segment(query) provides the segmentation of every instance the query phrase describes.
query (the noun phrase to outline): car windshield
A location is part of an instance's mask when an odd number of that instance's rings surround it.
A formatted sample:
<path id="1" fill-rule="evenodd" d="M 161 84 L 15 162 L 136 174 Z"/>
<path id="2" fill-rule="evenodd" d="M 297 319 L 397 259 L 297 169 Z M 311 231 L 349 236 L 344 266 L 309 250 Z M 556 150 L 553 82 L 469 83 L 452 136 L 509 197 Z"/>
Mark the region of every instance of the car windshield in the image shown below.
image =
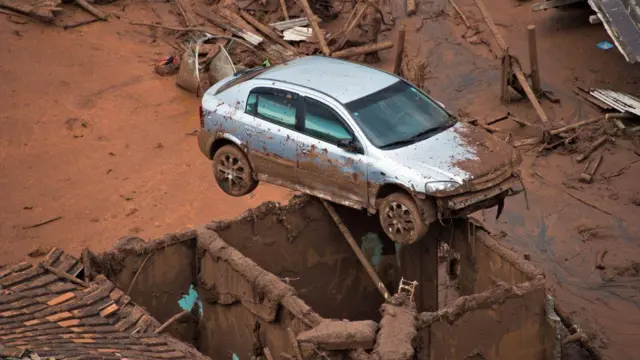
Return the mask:
<path id="1" fill-rule="evenodd" d="M 406 145 L 416 142 L 447 128 L 454 123 L 453 117 L 440 106 L 419 90 L 401 80 L 389 86 L 365 97 L 346 104 L 346 108 L 350 111 L 356 122 L 365 135 L 373 145 L 379 148 L 393 148 L 397 146 Z"/>

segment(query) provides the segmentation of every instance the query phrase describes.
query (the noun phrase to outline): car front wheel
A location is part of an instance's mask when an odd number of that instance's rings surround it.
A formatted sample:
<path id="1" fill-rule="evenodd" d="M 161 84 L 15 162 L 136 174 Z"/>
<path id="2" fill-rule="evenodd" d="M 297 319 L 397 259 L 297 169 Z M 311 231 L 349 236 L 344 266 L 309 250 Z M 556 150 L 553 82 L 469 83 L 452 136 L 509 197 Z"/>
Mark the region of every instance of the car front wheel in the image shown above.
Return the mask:
<path id="1" fill-rule="evenodd" d="M 233 145 L 225 145 L 216 152 L 213 157 L 213 168 L 215 179 L 220 188 L 226 193 L 232 196 L 239 197 L 248 194 L 254 190 L 259 183 L 254 177 L 253 171 L 245 154 L 237 147 Z"/>
<path id="2" fill-rule="evenodd" d="M 426 234 L 429 226 L 421 218 L 419 209 L 414 200 L 410 195 L 403 193 L 393 193 L 382 200 L 378 208 L 380 223 L 383 229 L 389 238 L 395 242 L 402 244 L 412 244 Z"/>

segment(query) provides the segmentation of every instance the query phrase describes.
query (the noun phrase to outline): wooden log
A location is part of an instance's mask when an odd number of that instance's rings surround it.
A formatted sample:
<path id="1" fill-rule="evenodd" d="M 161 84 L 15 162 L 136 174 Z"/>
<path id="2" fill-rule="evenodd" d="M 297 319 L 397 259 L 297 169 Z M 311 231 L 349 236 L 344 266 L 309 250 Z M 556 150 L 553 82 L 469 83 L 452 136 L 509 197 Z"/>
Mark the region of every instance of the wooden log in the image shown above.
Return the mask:
<path id="1" fill-rule="evenodd" d="M 502 64 L 501 73 L 501 95 L 500 100 L 505 103 L 509 101 L 509 82 L 512 75 L 511 61 L 511 57 L 509 56 L 508 51 L 504 51 L 501 57 L 501 66 Z"/>
<path id="2" fill-rule="evenodd" d="M 289 20 L 289 16 L 288 11 L 287 9 L 285 0 L 280 0 L 280 3 L 283 14 L 285 21 L 287 21 Z"/>
<path id="3" fill-rule="evenodd" d="M 603 154 L 601 153 L 597 159 L 595 161 L 591 162 L 591 161 L 586 164 L 584 169 L 580 177 L 580 181 L 584 182 L 585 183 L 591 183 L 592 180 L 596 172 L 600 165 L 603 158 Z"/>
<path id="4" fill-rule="evenodd" d="M 279 45 L 297 55 L 297 49 L 285 41 L 277 34 L 267 26 L 263 24 L 248 13 L 244 10 L 240 10 L 240 16 L 246 21 L 260 32 L 275 42 Z"/>
<path id="5" fill-rule="evenodd" d="M 358 258 L 373 282 L 384 298 L 386 300 L 390 298 L 390 295 L 374 268 L 373 268 L 348 229 L 344 224 L 335 210 L 332 205 L 325 200 L 320 199 L 339 229 Z"/>
<path id="6" fill-rule="evenodd" d="M 307 0 L 299 0 L 302 6 L 306 16 L 309 21 L 312 28 L 314 34 L 318 40 L 322 51 L 325 56 L 331 56 L 331 52 L 326 42 L 324 33 L 319 26 L 316 18 Z"/>
<path id="7" fill-rule="evenodd" d="M 106 15 L 101 11 L 97 9 L 86 1 L 87 0 L 75 0 L 75 3 L 83 9 L 97 18 L 103 21 L 107 21 L 107 15 Z"/>
<path id="8" fill-rule="evenodd" d="M 380 43 L 370 44 L 362 46 L 349 48 L 348 49 L 336 52 L 331 55 L 332 57 L 341 58 L 346 58 L 359 55 L 375 52 L 391 48 L 393 47 L 393 43 L 389 41 L 385 41 Z"/>
<path id="9" fill-rule="evenodd" d="M 471 26 L 471 25 L 466 17 L 455 1 L 456 0 L 449 0 L 450 4 L 453 6 L 456 11 L 460 16 L 464 23 L 467 28 L 470 28 Z"/>
<path id="10" fill-rule="evenodd" d="M 490 30 L 493 34 L 502 52 L 508 52 L 508 47 L 506 43 L 500 34 L 497 28 L 484 4 L 481 0 L 475 0 L 475 2 Z"/>
<path id="11" fill-rule="evenodd" d="M 403 59 L 406 34 L 406 28 L 404 23 L 402 23 L 398 30 L 396 44 L 396 49 L 393 68 L 393 73 L 397 75 L 401 75 Z"/>
<path id="12" fill-rule="evenodd" d="M 517 64 L 512 64 L 512 68 L 516 77 L 521 85 L 525 93 L 535 109 L 538 116 L 542 122 L 544 127 L 547 128 L 551 125 L 546 114 L 542 108 L 535 94 L 529 85 L 524 74 L 520 68 Z"/>
<path id="13" fill-rule="evenodd" d="M 607 116 L 599 116 L 594 118 L 578 122 L 570 125 L 555 129 L 551 130 L 550 131 L 550 135 L 557 135 L 559 134 L 567 131 L 576 129 L 585 125 L 586 125 L 598 122 L 602 120 L 607 119 Z"/>
<path id="14" fill-rule="evenodd" d="M 63 271 L 53 267 L 47 264 L 42 262 L 39 266 L 56 275 L 59 277 L 63 278 L 72 282 L 76 284 L 80 285 L 84 287 L 88 287 L 90 285 L 85 282 Z"/>
<path id="15" fill-rule="evenodd" d="M 154 334 L 159 334 L 161 333 L 169 326 L 174 322 L 182 317 L 188 313 L 188 311 L 184 310 L 176 314 L 169 319 L 167 321 L 154 331 Z"/>
<path id="16" fill-rule="evenodd" d="M 531 73 L 531 83 L 533 90 L 537 93 L 541 92 L 540 78 L 538 64 L 538 57 L 536 35 L 536 29 L 535 25 L 530 25 L 527 27 L 528 37 L 529 55 L 530 59 Z"/>
<path id="17" fill-rule="evenodd" d="M 417 7 L 416 0 L 406 0 L 406 12 L 407 16 L 410 16 L 416 13 L 417 11 Z"/>
<path id="18" fill-rule="evenodd" d="M 604 135 L 593 143 L 584 153 L 577 156 L 576 161 L 581 162 L 588 158 L 591 153 L 592 153 L 609 139 L 609 135 Z"/>

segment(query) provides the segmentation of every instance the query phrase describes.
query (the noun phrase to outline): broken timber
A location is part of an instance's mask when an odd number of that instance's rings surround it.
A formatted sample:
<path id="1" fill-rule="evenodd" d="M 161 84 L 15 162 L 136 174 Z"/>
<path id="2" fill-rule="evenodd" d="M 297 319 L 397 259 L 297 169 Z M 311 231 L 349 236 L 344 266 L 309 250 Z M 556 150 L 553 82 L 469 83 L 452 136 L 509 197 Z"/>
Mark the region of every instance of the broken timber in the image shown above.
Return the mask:
<path id="1" fill-rule="evenodd" d="M 382 281 L 365 256 L 357 244 L 351 233 L 344 224 L 335 210 L 332 205 L 323 199 L 320 199 L 341 232 L 358 258 L 377 288 L 383 296 L 385 300 L 389 299 L 390 295 Z"/>
<path id="2" fill-rule="evenodd" d="M 251 25 L 256 28 L 256 29 L 287 50 L 295 54 L 297 53 L 297 49 L 283 40 L 272 30 L 267 26 L 263 24 L 248 13 L 244 10 L 240 10 L 240 16 Z"/>
<path id="3" fill-rule="evenodd" d="M 86 11 L 102 21 L 107 21 L 107 16 L 101 11 L 92 6 L 91 4 L 87 3 L 87 1 L 83 0 L 75 0 L 75 3 L 80 7 Z"/>
<path id="4" fill-rule="evenodd" d="M 549 129 L 550 125 L 548 118 L 541 106 L 534 92 L 527 81 L 526 77 L 522 70 L 518 64 L 514 64 L 509 61 L 502 64 L 508 71 L 510 67 L 524 91 L 526 95 L 532 104 L 542 122 L 545 129 Z M 487 24 L 490 30 L 493 34 L 503 54 L 503 63 L 505 58 L 506 57 L 510 57 L 508 50 L 508 46 L 500 34 L 496 26 L 482 0 L 475 0 L 476 4 Z M 506 92 L 506 88 L 504 88 L 505 84 L 503 78 L 503 96 Z M 507 74 L 504 74 L 505 70 L 503 68 L 503 76 Z"/>
<path id="5" fill-rule="evenodd" d="M 332 54 L 331 56 L 337 58 L 347 58 L 353 56 L 371 53 L 387 49 L 393 47 L 393 43 L 389 41 L 385 41 L 385 42 L 370 44 L 362 46 L 349 48 L 345 50 L 339 51 Z"/>
<path id="6" fill-rule="evenodd" d="M 324 32 L 320 28 L 318 24 L 317 20 L 310 7 L 308 0 L 300 0 L 303 10 L 305 14 L 308 19 L 311 26 L 314 34 L 318 40 L 322 51 L 325 56 L 330 56 L 331 52 L 326 42 Z"/>
<path id="7" fill-rule="evenodd" d="M 393 73 L 397 75 L 401 75 L 402 66 L 404 51 L 406 32 L 406 28 L 404 23 L 399 26 L 397 35 L 396 48 L 393 67 Z"/>

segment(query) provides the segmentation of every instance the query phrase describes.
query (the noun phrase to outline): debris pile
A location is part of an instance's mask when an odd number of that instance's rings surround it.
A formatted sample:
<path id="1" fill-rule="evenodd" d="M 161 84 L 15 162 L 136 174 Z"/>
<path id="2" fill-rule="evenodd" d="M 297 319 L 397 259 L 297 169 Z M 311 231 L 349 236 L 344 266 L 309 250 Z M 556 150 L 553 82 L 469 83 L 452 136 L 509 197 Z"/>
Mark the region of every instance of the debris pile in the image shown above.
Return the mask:
<path id="1" fill-rule="evenodd" d="M 162 75 L 170 74 L 174 67 L 181 66 L 176 84 L 199 95 L 215 82 L 245 69 L 282 63 L 301 56 L 316 54 L 341 58 L 355 58 L 363 56 L 367 63 L 380 62 L 377 52 L 394 47 L 391 41 L 378 41 L 379 32 L 391 30 L 395 21 L 373 1 L 363 1 L 353 4 L 350 15 L 342 28 L 334 33 L 325 32 L 319 25 L 324 20 L 332 20 L 343 11 L 344 5 L 338 10 L 329 0 L 317 1 L 302 0 L 292 4 L 285 1 L 236 2 L 231 0 L 219 2 L 213 5 L 197 4 L 190 6 L 185 2 L 174 0 L 184 27 L 169 26 L 157 23 L 132 22 L 130 24 L 164 29 L 177 32 L 177 36 L 166 40 L 177 52 L 161 60 L 155 70 Z M 167 59 L 181 59 L 169 64 Z"/>

